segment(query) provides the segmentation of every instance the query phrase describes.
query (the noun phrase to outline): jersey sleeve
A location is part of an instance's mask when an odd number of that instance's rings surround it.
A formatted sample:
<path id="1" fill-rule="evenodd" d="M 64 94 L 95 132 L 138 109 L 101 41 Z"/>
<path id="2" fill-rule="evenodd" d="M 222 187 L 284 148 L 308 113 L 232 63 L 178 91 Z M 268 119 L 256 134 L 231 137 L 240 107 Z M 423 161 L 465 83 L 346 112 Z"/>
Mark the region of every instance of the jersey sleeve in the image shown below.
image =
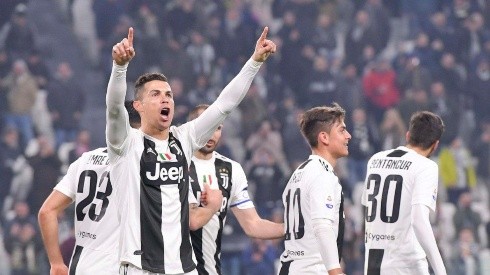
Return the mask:
<path id="1" fill-rule="evenodd" d="M 110 152 L 109 157 L 115 158 L 112 154 L 119 155 L 123 155 L 125 152 L 124 148 L 131 129 L 128 118 L 128 114 L 124 105 L 125 97 L 127 88 L 126 77 L 127 65 L 121 66 L 114 63 L 113 64 L 112 70 L 107 89 L 106 100 L 107 109 L 106 110 L 106 142 Z"/>
<path id="2" fill-rule="evenodd" d="M 77 189 L 79 173 L 78 168 L 80 165 L 82 157 L 80 157 L 74 162 L 70 165 L 65 175 L 61 180 L 54 188 L 54 190 L 56 190 L 71 198 L 73 200 L 75 200 Z"/>
<path id="3" fill-rule="evenodd" d="M 248 184 L 246 176 L 244 171 L 242 167 L 237 163 L 233 163 L 233 169 L 232 182 L 233 184 L 232 189 L 232 193 L 230 197 L 230 207 L 235 207 L 235 206 L 239 209 L 246 209 L 255 207 L 253 203 L 249 196 L 248 189 Z"/>
<path id="4" fill-rule="evenodd" d="M 412 199 L 412 205 L 418 204 L 422 204 L 427 206 L 433 211 L 435 211 L 436 203 L 437 199 L 438 185 L 438 169 L 437 164 L 432 162 L 430 165 L 424 165 L 422 170 L 415 174 L 414 185 L 414 189 Z"/>
<path id="5" fill-rule="evenodd" d="M 338 185 L 338 178 L 332 174 L 326 174 L 322 173 L 317 175 L 311 180 L 309 190 L 309 200 L 311 212 L 311 219 L 326 219 L 335 220 L 339 210 L 341 201 L 340 200 Z"/>

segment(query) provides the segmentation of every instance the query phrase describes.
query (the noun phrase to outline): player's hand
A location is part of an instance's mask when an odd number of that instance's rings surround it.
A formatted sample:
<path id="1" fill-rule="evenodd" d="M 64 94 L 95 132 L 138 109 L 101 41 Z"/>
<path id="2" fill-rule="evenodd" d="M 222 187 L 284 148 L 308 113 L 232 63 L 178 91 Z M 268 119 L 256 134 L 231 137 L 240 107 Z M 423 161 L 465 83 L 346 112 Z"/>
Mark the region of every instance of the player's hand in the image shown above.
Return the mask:
<path id="1" fill-rule="evenodd" d="M 206 183 L 204 183 L 204 190 L 203 194 L 206 198 L 206 202 L 203 206 L 207 208 L 213 210 L 213 212 L 217 212 L 220 210 L 223 196 L 221 190 L 217 189 L 211 189 L 210 185 Z"/>
<path id="2" fill-rule="evenodd" d="M 272 41 L 267 39 L 268 29 L 268 27 L 265 27 L 261 35 L 257 41 L 255 49 L 255 51 L 252 57 L 255 61 L 259 62 L 263 62 L 268 58 L 270 54 L 275 53 L 277 48 L 276 44 Z"/>
<path id="3" fill-rule="evenodd" d="M 112 57 L 116 64 L 120 65 L 124 65 L 130 62 L 131 60 L 135 55 L 135 51 L 133 45 L 134 29 L 131 27 L 128 32 L 128 37 L 123 39 L 122 41 L 114 45 L 112 49 Z"/>
<path id="4" fill-rule="evenodd" d="M 51 265 L 50 274 L 51 275 L 68 275 L 68 267 L 64 264 L 58 264 L 56 265 Z"/>

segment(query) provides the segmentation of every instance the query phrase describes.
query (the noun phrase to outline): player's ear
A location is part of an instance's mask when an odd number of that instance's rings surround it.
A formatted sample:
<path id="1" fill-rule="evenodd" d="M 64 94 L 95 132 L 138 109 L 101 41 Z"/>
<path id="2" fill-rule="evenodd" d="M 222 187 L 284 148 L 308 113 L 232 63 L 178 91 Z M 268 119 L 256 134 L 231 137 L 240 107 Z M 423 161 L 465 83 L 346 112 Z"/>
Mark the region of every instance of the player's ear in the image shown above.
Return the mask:
<path id="1" fill-rule="evenodd" d="M 133 102 L 133 106 L 135 109 L 136 110 L 139 112 L 141 111 L 143 106 L 142 107 L 143 103 L 139 100 L 134 100 Z"/>
<path id="2" fill-rule="evenodd" d="M 319 145 L 321 143 L 327 145 L 329 144 L 329 134 L 327 132 L 321 131 L 318 136 L 318 141 Z"/>
<path id="3" fill-rule="evenodd" d="M 405 136 L 407 144 L 409 143 L 410 137 L 410 133 L 408 130 L 406 133 L 406 136 Z"/>

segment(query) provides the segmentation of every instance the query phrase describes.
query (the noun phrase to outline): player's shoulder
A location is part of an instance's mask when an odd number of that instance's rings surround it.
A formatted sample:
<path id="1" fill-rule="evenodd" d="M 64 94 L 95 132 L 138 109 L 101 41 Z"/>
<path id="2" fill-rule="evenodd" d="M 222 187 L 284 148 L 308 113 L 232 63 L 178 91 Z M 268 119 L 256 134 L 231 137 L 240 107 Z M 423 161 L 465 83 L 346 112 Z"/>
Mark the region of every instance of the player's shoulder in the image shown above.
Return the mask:
<path id="1" fill-rule="evenodd" d="M 215 151 L 214 150 L 213 154 L 216 160 L 217 159 L 222 160 L 222 161 L 230 163 L 232 166 L 232 167 L 236 168 L 236 167 L 243 170 L 241 164 L 236 161 L 231 159 L 231 158 L 225 156 Z"/>
<path id="2" fill-rule="evenodd" d="M 307 160 L 298 166 L 297 171 L 303 170 L 311 177 L 323 176 L 330 177 L 335 177 L 333 166 L 324 159 L 320 157 L 315 155 L 311 155 Z"/>

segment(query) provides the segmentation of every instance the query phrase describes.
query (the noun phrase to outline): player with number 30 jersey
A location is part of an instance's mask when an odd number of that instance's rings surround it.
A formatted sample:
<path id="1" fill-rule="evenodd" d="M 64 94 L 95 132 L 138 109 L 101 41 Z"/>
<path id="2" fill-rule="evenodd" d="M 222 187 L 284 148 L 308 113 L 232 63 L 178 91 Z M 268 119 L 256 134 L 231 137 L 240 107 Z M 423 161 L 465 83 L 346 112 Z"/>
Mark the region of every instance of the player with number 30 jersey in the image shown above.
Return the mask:
<path id="1" fill-rule="evenodd" d="M 394 149 L 380 152 L 372 156 L 367 165 L 367 173 L 362 198 L 362 203 L 365 207 L 365 275 L 390 275 L 429 274 L 427 255 L 436 275 L 447 274 L 438 250 L 429 220 L 429 210 L 435 211 L 437 198 L 438 176 L 438 168 L 436 163 L 428 158 L 437 147 L 439 140 L 444 128 L 442 121 L 439 117 L 429 112 L 421 112 L 413 115 L 410 124 L 410 128 L 407 137 L 408 144 Z"/>

